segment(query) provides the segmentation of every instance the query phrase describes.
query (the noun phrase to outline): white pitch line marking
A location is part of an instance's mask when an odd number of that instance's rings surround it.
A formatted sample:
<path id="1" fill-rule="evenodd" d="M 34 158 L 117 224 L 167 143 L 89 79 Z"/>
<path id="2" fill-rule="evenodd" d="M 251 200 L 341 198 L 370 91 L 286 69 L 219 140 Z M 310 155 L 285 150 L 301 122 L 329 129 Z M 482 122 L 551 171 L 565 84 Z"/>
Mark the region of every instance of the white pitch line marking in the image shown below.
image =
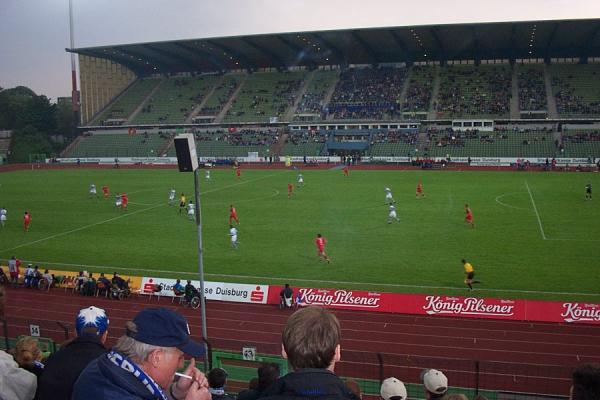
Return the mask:
<path id="1" fill-rule="evenodd" d="M 544 231 L 540 216 L 537 209 L 532 193 L 528 184 L 526 180 L 525 179 L 525 184 L 531 200 L 533 207 L 538 223 L 543 240 L 547 240 L 547 238 Z"/>
<path id="2" fill-rule="evenodd" d="M 505 197 L 523 193 L 524 192 L 511 192 L 509 193 L 505 193 L 500 195 L 495 198 L 495 201 L 499 204 L 505 207 L 521 210 L 528 210 L 527 208 L 519 207 L 508 204 L 501 201 L 499 200 Z"/>
<path id="3" fill-rule="evenodd" d="M 210 273 L 205 273 L 205 276 L 216 277 L 271 280 L 284 282 L 288 281 L 314 283 L 323 283 L 353 285 L 404 288 L 433 289 L 440 289 L 455 290 L 465 292 L 464 286 L 457 287 L 416 285 L 381 283 L 354 282 L 348 281 L 324 280 L 305 279 L 299 278 L 273 277 L 267 276 L 222 274 Z M 190 276 L 198 276 L 198 272 L 191 272 L 167 270 L 149 269 L 130 267 L 126 268 L 122 267 L 95 265 L 64 263 L 60 263 L 45 261 L 27 260 L 23 260 L 24 263 L 55 265 L 73 267 L 87 267 L 102 270 L 128 271 L 173 274 L 173 276 L 185 275 Z M 596 293 L 557 292 L 545 291 L 533 291 L 509 289 L 477 288 L 476 292 L 499 292 L 516 293 L 539 294 L 558 295 L 581 296 L 600 296 Z M 7 261 L 7 259 L 0 259 L 0 260 Z"/>

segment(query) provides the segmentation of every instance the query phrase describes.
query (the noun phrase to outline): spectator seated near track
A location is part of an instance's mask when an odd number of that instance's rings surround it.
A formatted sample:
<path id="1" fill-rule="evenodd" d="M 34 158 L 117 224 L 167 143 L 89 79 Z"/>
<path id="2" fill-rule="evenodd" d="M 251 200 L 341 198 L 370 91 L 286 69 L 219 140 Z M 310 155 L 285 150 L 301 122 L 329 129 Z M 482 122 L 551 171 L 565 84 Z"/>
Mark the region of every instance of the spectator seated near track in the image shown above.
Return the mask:
<path id="1" fill-rule="evenodd" d="M 184 294 L 185 290 L 184 286 L 181 284 L 180 279 L 177 279 L 175 284 L 174 284 L 172 288 L 175 296 L 180 296 Z"/>
<path id="2" fill-rule="evenodd" d="M 32 287 L 32 283 L 34 274 L 34 270 L 32 264 L 28 264 L 28 265 L 25 271 L 24 280 L 24 285 L 27 289 L 28 288 Z"/>
<path id="3" fill-rule="evenodd" d="M 224 369 L 220 368 L 214 368 L 208 372 L 207 377 L 210 392 L 213 400 L 235 400 L 236 397 L 225 392 L 225 388 L 227 381 L 228 374 Z"/>
<path id="4" fill-rule="evenodd" d="M 83 285 L 81 292 L 84 296 L 92 296 L 95 294 L 96 288 L 97 282 L 96 284 L 96 279 L 94 278 L 92 273 L 89 273 L 88 279 L 86 281 Z"/>
<path id="5" fill-rule="evenodd" d="M 186 285 L 184 289 L 184 298 L 187 303 L 190 303 L 193 297 L 198 296 L 199 296 L 198 290 L 192 285 L 191 280 L 188 280 Z"/>
<path id="6" fill-rule="evenodd" d="M 105 273 L 101 273 L 99 279 L 98 277 L 97 286 L 98 294 L 106 294 L 109 289 L 111 286 L 111 281 L 103 275 Z"/>
<path id="7" fill-rule="evenodd" d="M 46 360 L 44 372 L 39 381 L 38 400 L 65 399 L 70 399 L 72 394 L 74 384 L 81 372 L 91 361 L 108 351 L 104 346 L 108 333 L 109 321 L 104 310 L 96 307 L 90 306 L 79 311 L 75 321 L 77 337 L 62 344 L 59 350 Z"/>
<path id="8" fill-rule="evenodd" d="M 88 278 L 88 275 L 86 271 L 79 271 L 78 275 L 75 279 L 74 288 L 76 292 L 81 292 Z"/>
<path id="9" fill-rule="evenodd" d="M 433 369 L 426 369 L 421 373 L 421 377 L 423 381 L 424 388 L 425 394 L 425 399 L 428 400 L 442 399 L 446 393 L 448 389 L 448 380 L 444 374 L 440 371 Z"/>
<path id="10" fill-rule="evenodd" d="M 314 399 L 317 393 L 319 399 L 358 399 L 334 372 L 336 362 L 340 361 L 341 355 L 341 328 L 339 322 L 335 316 L 325 309 L 317 307 L 309 307 L 294 312 L 288 319 L 282 335 L 282 356 L 287 359 L 293 372 L 279 379 L 263 393 L 261 399 L 269 400 L 282 399 Z"/>
<path id="11" fill-rule="evenodd" d="M 3 285 L 8 284 L 9 280 L 7 276 L 1 266 L 0 268 L 0 285 Z"/>
<path id="12" fill-rule="evenodd" d="M 292 308 L 294 304 L 293 294 L 293 290 L 291 289 L 289 284 L 286 283 L 284 288 L 280 292 L 280 307 L 283 308 Z"/>
<path id="13" fill-rule="evenodd" d="M 41 279 L 45 281 L 44 285 L 47 285 L 44 287 L 52 287 L 53 284 L 55 279 L 54 280 L 54 275 L 50 273 L 48 269 L 45 269 Z"/>
<path id="14" fill-rule="evenodd" d="M 191 340 L 188 323 L 185 318 L 176 312 L 163 308 L 149 308 L 139 312 L 132 321 L 128 321 L 125 326 L 125 334 L 120 337 L 116 345 L 107 355 L 99 357 L 90 362 L 78 378 L 74 386 L 72 400 L 137 399 L 146 399 L 207 400 L 211 399 L 206 378 L 196 367 L 196 362 L 193 357 L 183 373 L 193 379 L 182 378 L 174 382 L 175 372 L 183 366 L 184 356 L 201 357 L 204 353 L 204 346 Z"/>
<path id="15" fill-rule="evenodd" d="M 391 377 L 384 380 L 382 384 L 380 389 L 380 393 L 381 397 L 385 400 L 407 400 L 407 390 L 403 382 L 394 377 Z"/>
<path id="16" fill-rule="evenodd" d="M 600 399 L 600 364 L 596 363 L 590 363 L 579 366 L 573 373 L 572 378 L 572 384 L 570 392 L 570 400 L 595 400 Z"/>
<path id="17" fill-rule="evenodd" d="M 267 363 L 260 366 L 257 371 L 258 377 L 256 387 L 249 385 L 249 389 L 241 392 L 237 395 L 237 400 L 255 400 L 261 397 L 262 393 L 277 381 L 280 375 L 280 368 L 278 364 L 274 363 Z"/>

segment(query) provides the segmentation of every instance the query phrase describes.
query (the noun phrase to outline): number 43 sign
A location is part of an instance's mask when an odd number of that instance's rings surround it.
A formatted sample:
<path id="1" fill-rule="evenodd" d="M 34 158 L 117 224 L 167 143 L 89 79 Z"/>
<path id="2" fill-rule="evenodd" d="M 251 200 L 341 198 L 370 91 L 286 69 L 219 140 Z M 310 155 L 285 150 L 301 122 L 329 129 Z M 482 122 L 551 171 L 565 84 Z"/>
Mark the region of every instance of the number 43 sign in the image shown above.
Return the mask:
<path id="1" fill-rule="evenodd" d="M 243 360 L 250 361 L 255 361 L 256 357 L 256 347 L 243 347 L 242 351 L 243 359 Z"/>

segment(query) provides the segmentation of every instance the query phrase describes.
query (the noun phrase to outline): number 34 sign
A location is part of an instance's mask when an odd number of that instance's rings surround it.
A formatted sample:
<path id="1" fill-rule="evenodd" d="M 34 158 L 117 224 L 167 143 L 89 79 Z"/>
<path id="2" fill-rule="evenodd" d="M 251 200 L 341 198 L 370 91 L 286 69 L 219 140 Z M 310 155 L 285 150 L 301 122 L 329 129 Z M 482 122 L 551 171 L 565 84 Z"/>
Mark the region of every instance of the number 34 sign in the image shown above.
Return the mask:
<path id="1" fill-rule="evenodd" d="M 243 347 L 242 352 L 243 360 L 250 361 L 255 361 L 256 357 L 256 347 Z"/>

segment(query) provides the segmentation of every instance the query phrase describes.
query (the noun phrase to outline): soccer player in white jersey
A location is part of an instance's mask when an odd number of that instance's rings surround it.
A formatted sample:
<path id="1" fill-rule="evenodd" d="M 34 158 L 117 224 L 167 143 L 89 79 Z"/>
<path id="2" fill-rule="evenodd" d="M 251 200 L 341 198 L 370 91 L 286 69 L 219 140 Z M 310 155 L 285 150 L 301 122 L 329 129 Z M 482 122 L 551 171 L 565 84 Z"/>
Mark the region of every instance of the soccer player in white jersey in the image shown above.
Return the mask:
<path id="1" fill-rule="evenodd" d="M 176 191 L 175 189 L 171 189 L 169 192 L 169 199 L 168 204 L 172 206 L 173 205 L 175 201 Z"/>
<path id="2" fill-rule="evenodd" d="M 304 186 L 304 179 L 302 174 L 299 174 L 297 178 L 298 186 Z"/>
<path id="3" fill-rule="evenodd" d="M 117 193 L 115 196 L 115 204 L 116 208 L 121 208 L 122 206 L 122 199 L 121 194 Z"/>
<path id="4" fill-rule="evenodd" d="M 192 220 L 194 219 L 195 213 L 195 207 L 194 203 L 190 201 L 188 204 L 188 208 L 187 213 L 189 219 Z"/>
<path id="5" fill-rule="evenodd" d="M 237 249 L 238 241 L 237 243 L 237 238 L 238 232 L 237 228 L 232 225 L 230 225 L 229 235 L 231 240 L 232 247 L 235 249 Z"/>
<path id="6" fill-rule="evenodd" d="M 97 192 L 96 185 L 94 184 L 90 184 L 89 191 L 89 197 L 99 197 L 97 196 Z"/>
<path id="7" fill-rule="evenodd" d="M 385 203 L 387 204 L 391 204 L 395 203 L 395 200 L 393 198 L 391 190 L 389 187 L 387 187 L 383 190 L 385 190 Z"/>
<path id="8" fill-rule="evenodd" d="M 3 227 L 4 227 L 7 220 L 7 211 L 4 207 L 0 207 L 0 226 Z"/>
<path id="9" fill-rule="evenodd" d="M 399 218 L 397 216 L 396 208 L 394 205 L 390 205 L 389 208 L 388 220 L 388 224 L 391 224 L 395 219 L 398 223 L 399 222 Z"/>
<path id="10" fill-rule="evenodd" d="M 205 172 L 205 179 L 206 181 L 210 181 L 211 177 L 210 174 L 210 170 L 207 169 Z"/>

